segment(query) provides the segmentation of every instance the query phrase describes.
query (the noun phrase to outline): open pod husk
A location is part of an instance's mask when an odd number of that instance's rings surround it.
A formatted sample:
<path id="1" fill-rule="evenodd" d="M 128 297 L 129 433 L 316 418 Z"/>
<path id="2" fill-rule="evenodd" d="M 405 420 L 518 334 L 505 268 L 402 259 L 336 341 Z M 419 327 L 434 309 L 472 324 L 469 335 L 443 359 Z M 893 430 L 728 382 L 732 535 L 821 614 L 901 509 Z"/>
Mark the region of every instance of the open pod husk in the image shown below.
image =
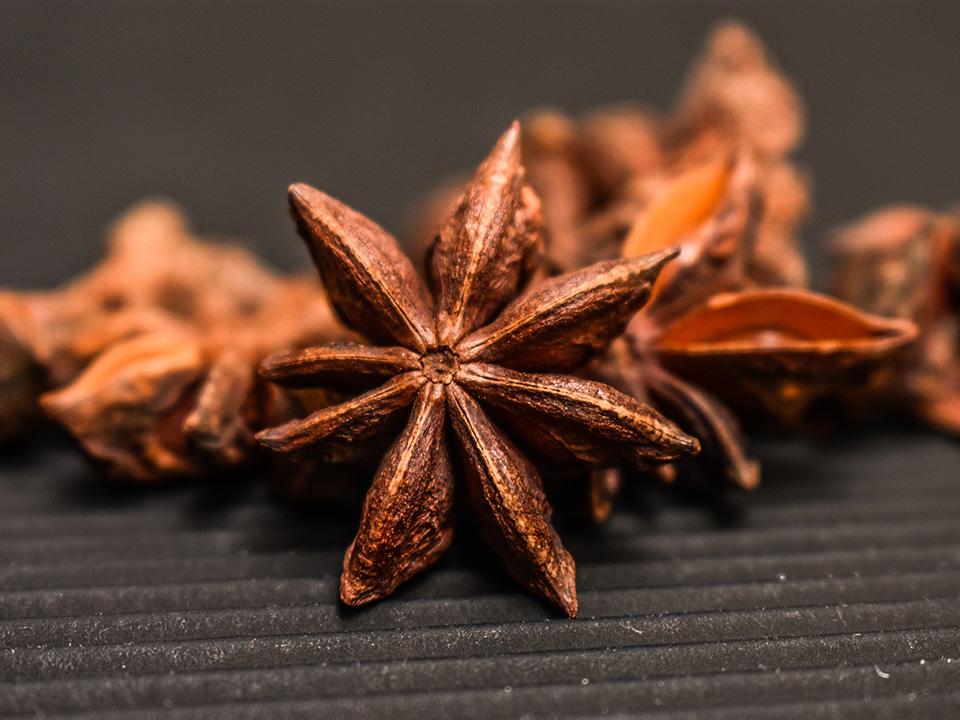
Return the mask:
<path id="1" fill-rule="evenodd" d="M 878 398 L 885 388 L 890 388 L 918 333 L 914 322 L 871 315 L 823 295 L 789 289 L 760 289 L 719 295 L 664 327 L 653 342 L 652 349 L 662 366 L 705 387 L 739 409 L 761 411 L 788 423 L 799 421 L 814 404 L 824 399 L 842 398 L 846 403 Z"/>

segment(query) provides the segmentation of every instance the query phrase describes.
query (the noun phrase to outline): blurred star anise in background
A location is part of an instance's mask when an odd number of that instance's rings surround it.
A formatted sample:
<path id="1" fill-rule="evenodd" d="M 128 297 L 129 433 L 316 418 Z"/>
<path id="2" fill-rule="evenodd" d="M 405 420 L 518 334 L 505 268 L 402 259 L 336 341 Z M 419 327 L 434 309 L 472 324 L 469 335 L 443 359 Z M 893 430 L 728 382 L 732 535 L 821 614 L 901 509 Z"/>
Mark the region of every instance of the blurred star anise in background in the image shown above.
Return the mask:
<path id="1" fill-rule="evenodd" d="M 111 227 L 108 255 L 93 271 L 52 292 L 0 293 L 0 325 L 4 346 L 2 428 L 8 440 L 23 432 L 39 408 L 68 430 L 90 457 L 113 475 L 145 483 L 177 476 L 195 476 L 241 464 L 258 450 L 252 433 L 284 414 L 286 401 L 256 375 L 256 366 L 266 354 L 333 337 L 339 331 L 315 279 L 279 276 L 237 245 L 205 242 L 191 234 L 181 213 L 168 202 L 145 202 L 131 210 Z"/>
<path id="2" fill-rule="evenodd" d="M 900 205 L 877 210 L 833 232 L 832 247 L 837 264 L 834 288 L 836 295 L 872 313 L 914 321 L 920 329 L 919 340 L 911 354 L 908 368 L 899 377 L 896 384 L 897 401 L 904 412 L 955 436 L 960 436 L 960 215 L 912 206 Z"/>

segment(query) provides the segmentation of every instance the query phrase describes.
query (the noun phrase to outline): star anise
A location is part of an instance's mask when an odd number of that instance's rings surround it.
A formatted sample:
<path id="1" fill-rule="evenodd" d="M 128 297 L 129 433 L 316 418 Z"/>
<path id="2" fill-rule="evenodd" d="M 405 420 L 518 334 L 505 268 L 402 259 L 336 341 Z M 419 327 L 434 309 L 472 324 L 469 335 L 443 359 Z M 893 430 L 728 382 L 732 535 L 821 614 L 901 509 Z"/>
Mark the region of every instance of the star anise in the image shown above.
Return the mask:
<path id="1" fill-rule="evenodd" d="M 455 467 L 448 451 L 447 425 L 451 425 L 470 500 L 488 539 L 518 582 L 562 607 L 572 617 L 577 611 L 574 564 L 550 522 L 551 510 L 535 467 L 501 428 L 509 428 L 523 444 L 592 464 L 612 462 L 615 458 L 652 465 L 695 452 L 698 444 L 655 410 L 603 384 L 563 374 L 606 346 L 645 301 L 660 269 L 675 253 L 671 249 L 646 257 L 605 262 L 542 283 L 518 296 L 540 241 L 538 197 L 525 184 L 520 157 L 519 126 L 515 123 L 501 138 L 475 174 L 456 209 L 438 233 L 428 263 L 434 309 L 425 301 L 426 290 L 392 236 L 366 217 L 312 187 L 300 183 L 289 188 L 292 211 L 340 318 L 375 345 L 324 345 L 266 361 L 263 373 L 277 382 L 296 385 L 376 385 L 354 398 L 258 435 L 265 445 L 280 452 L 310 451 L 337 458 L 353 454 L 406 418 L 406 424 L 385 454 L 367 496 L 357 536 L 346 553 L 340 591 L 343 602 L 355 606 L 389 595 L 398 585 L 434 562 L 450 542 Z"/>
<path id="2" fill-rule="evenodd" d="M 95 355 L 118 340 L 168 326 L 173 321 L 213 327 L 221 318 L 255 313 L 274 288 L 278 278 L 241 247 L 201 241 L 190 232 L 181 213 L 169 202 L 149 201 L 132 208 L 109 230 L 108 255 L 94 270 L 51 292 L 4 293 L 4 319 L 24 348 L 35 359 L 52 387 L 74 379 Z"/>
<path id="3" fill-rule="evenodd" d="M 747 457 L 737 416 L 761 415 L 797 425 L 816 406 L 844 397 L 871 395 L 888 384 L 916 330 L 911 324 L 886 321 L 807 291 L 763 289 L 767 286 L 803 286 L 808 278 L 796 231 L 808 208 L 807 181 L 788 159 L 803 135 L 804 113 L 795 89 L 773 64 L 759 40 L 740 24 L 724 23 L 713 32 L 671 117 L 662 118 L 645 109 L 625 107 L 602 110 L 576 123 L 553 114 L 528 128 L 539 137 L 528 143 L 530 172 L 542 188 L 551 255 L 559 266 L 574 267 L 597 258 L 653 252 L 679 244 L 682 254 L 666 268 L 647 307 L 632 321 L 625 337 L 593 371 L 636 397 L 651 399 L 702 441 L 703 460 L 718 476 L 741 487 L 752 487 L 759 481 L 759 466 Z M 617 485 L 615 473 L 608 470 L 593 477 L 594 496 L 602 499 Z M 602 500 L 594 506 L 601 517 L 610 504 Z"/>
<path id="4" fill-rule="evenodd" d="M 624 244 L 623 254 L 654 252 L 663 245 L 681 247 L 680 256 L 663 273 L 649 304 L 629 323 L 624 339 L 593 369 L 611 383 L 638 398 L 650 399 L 702 442 L 704 460 L 721 479 L 746 489 L 759 482 L 759 465 L 746 456 L 737 416 L 771 418 L 789 425 L 798 426 L 812 409 L 823 403 L 864 397 L 877 398 L 890 384 L 917 332 L 913 323 L 870 315 L 838 301 L 806 290 L 757 287 L 748 271 L 756 218 L 756 198 L 746 177 L 750 165 L 740 165 L 721 183 L 710 168 L 691 171 L 668 186 L 638 219 Z M 593 481 L 612 486 L 608 477 Z M 736 415 L 726 407 L 727 402 L 737 409 Z"/>
<path id="5" fill-rule="evenodd" d="M 258 378 L 256 368 L 265 356 L 335 336 L 332 330 L 335 326 L 315 283 L 286 281 L 274 288 L 274 296 L 251 316 L 220 321 L 215 329 L 185 323 L 120 341 L 101 353 L 72 383 L 40 396 L 44 411 L 71 432 L 88 455 L 115 476 L 140 482 L 154 482 L 174 477 L 196 476 L 246 463 L 258 454 L 254 432 L 287 417 L 289 399 Z"/>
<path id="6" fill-rule="evenodd" d="M 8 439 L 18 436 L 28 427 L 37 411 L 36 398 L 45 388 L 60 386 L 72 380 L 98 354 L 115 342 L 145 332 L 164 328 L 176 322 L 175 315 L 164 308 L 165 302 L 180 305 L 178 288 L 164 282 L 168 274 L 158 271 L 149 283 L 146 270 L 164 267 L 172 249 L 186 233 L 179 213 L 169 204 L 146 203 L 130 211 L 111 230 L 108 257 L 92 271 L 56 290 L 24 293 L 9 291 L 0 292 L 0 352 L 8 380 L 0 404 Z"/>
<path id="7" fill-rule="evenodd" d="M 895 206 L 876 211 L 833 233 L 833 243 L 838 265 L 834 288 L 837 295 L 870 312 L 915 321 L 920 329 L 920 336 L 908 366 L 899 379 L 898 402 L 905 411 L 942 430 L 960 436 L 960 271 L 960 219 L 949 214 L 912 206 Z"/>
<path id="8" fill-rule="evenodd" d="M 275 420 L 283 399 L 257 378 L 256 367 L 265 355 L 330 337 L 336 326 L 315 281 L 277 276 L 240 248 L 198 241 L 188 231 L 181 215 L 169 204 L 147 202 L 127 214 L 112 230 L 109 256 L 94 271 L 56 292 L 4 296 L 5 320 L 15 342 L 8 346 L 30 359 L 26 371 L 41 376 L 34 393 L 44 386 L 54 388 L 39 399 L 45 412 L 69 430 L 89 455 L 117 475 L 140 481 L 152 481 L 175 475 L 192 475 L 245 461 L 257 447 L 252 432 Z"/>
<path id="9" fill-rule="evenodd" d="M 761 209 L 755 219 L 753 248 L 746 271 L 760 285 L 804 285 L 807 277 L 797 238 L 797 229 L 809 206 L 808 180 L 788 159 L 804 132 L 803 106 L 793 87 L 771 61 L 759 39 L 739 23 L 723 23 L 711 33 L 705 53 L 698 59 L 673 113 L 665 118 L 641 106 L 621 105 L 595 111 L 577 122 L 553 110 L 535 114 L 526 125 L 525 158 L 532 184 L 541 196 L 550 239 L 548 254 L 558 268 L 568 269 L 617 255 L 624 238 L 636 219 L 675 177 L 703 165 L 722 164 L 735 156 L 748 156 L 753 166 L 751 180 Z"/>

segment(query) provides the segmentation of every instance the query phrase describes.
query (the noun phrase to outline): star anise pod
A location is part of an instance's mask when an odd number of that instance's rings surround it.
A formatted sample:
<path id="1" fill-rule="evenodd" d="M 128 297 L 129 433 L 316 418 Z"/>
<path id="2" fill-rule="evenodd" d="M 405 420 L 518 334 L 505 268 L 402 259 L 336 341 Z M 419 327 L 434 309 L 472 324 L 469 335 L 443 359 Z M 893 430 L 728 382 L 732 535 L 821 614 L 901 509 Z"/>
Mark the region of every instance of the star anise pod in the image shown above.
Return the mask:
<path id="1" fill-rule="evenodd" d="M 639 105 L 619 105 L 595 111 L 576 121 L 554 111 L 536 112 L 526 124 L 525 157 L 531 182 L 542 198 L 549 238 L 548 256 L 559 269 L 569 269 L 618 255 L 622 242 L 637 216 L 678 176 L 698 167 L 725 162 L 736 156 L 748 157 L 753 167 L 751 180 L 759 203 L 748 273 L 758 284 L 804 286 L 807 276 L 796 233 L 809 208 L 808 180 L 788 159 L 804 132 L 803 108 L 794 88 L 769 59 L 760 41 L 742 25 L 726 22 L 712 32 L 673 113 L 665 117 Z"/>
<path id="2" fill-rule="evenodd" d="M 189 233 L 181 215 L 167 203 L 146 203 L 129 212 L 111 231 L 109 256 L 94 271 L 55 292 L 3 296 L 4 319 L 13 339 L 8 358 L 17 350 L 30 361 L 24 372 L 40 376 L 32 392 L 54 388 L 40 398 L 44 411 L 75 435 L 85 451 L 114 474 L 140 481 L 152 481 L 174 475 L 194 474 L 243 462 L 257 449 L 252 432 L 275 420 L 283 399 L 257 378 L 256 367 L 265 355 L 334 336 L 336 324 L 315 281 L 277 276 L 239 247 L 200 242 Z"/>
<path id="3" fill-rule="evenodd" d="M 710 32 L 704 52 L 695 62 L 683 89 L 670 128 L 673 143 L 690 148 L 715 144 L 725 146 L 731 138 L 745 140 L 763 157 L 783 158 L 799 145 L 805 131 L 805 112 L 796 88 L 778 67 L 758 36 L 743 24 L 736 21 L 722 21 Z"/>
<path id="4" fill-rule="evenodd" d="M 45 388 L 58 386 L 70 381 L 100 352 L 115 342 L 145 331 L 167 327 L 175 318 L 160 307 L 161 302 L 143 302 L 154 286 L 145 284 L 143 270 L 151 250 L 167 250 L 166 240 L 185 233 L 179 214 L 169 205 L 150 202 L 131 211 L 110 231 L 109 256 L 94 270 L 56 290 L 33 292 L 0 291 L 0 363 L 5 371 L 4 393 L 0 398 L 0 415 L 4 416 L 5 439 L 15 438 L 28 427 L 37 411 L 36 398 Z M 153 267 L 164 264 L 167 255 L 159 251 Z M 176 293 L 160 288 L 159 296 L 172 298 Z"/>
<path id="5" fill-rule="evenodd" d="M 154 482 L 175 477 L 198 476 L 242 464 L 258 456 L 254 432 L 287 417 L 289 399 L 260 379 L 256 368 L 265 356 L 336 336 L 336 325 L 315 282 L 289 280 L 275 285 L 273 297 L 250 316 L 222 320 L 213 329 L 184 322 L 117 342 L 95 358 L 73 382 L 40 396 L 41 407 L 75 437 L 85 452 L 113 475 L 138 482 Z"/>
<path id="6" fill-rule="evenodd" d="M 181 213 L 170 203 L 150 200 L 128 211 L 109 231 L 108 256 L 92 271 L 53 291 L 19 293 L 10 291 L 0 293 L 1 365 L 11 371 L 9 387 L 18 389 L 16 396 L 6 393 L 0 401 L 0 413 L 10 418 L 8 425 L 12 434 L 26 427 L 36 409 L 35 398 L 43 389 L 59 387 L 73 380 L 96 356 L 117 342 L 148 332 L 165 331 L 183 323 L 210 325 L 229 315 L 255 311 L 273 284 L 275 278 L 242 249 L 199 242 L 189 231 Z"/>
<path id="7" fill-rule="evenodd" d="M 838 301 L 806 290 L 756 287 L 748 271 L 755 219 L 752 185 L 738 181 L 736 172 L 729 177 L 722 193 L 710 172 L 698 171 L 682 177 L 661 193 L 628 236 L 622 252 L 626 255 L 679 244 L 682 252 L 662 276 L 648 305 L 631 321 L 624 338 L 593 371 L 637 398 L 650 399 L 702 442 L 702 458 L 722 480 L 747 489 L 759 482 L 759 465 L 747 457 L 737 417 L 760 417 L 796 426 L 819 404 L 868 397 L 876 399 L 890 384 L 917 332 L 913 323 L 870 315 Z"/>
<path id="8" fill-rule="evenodd" d="M 876 211 L 833 233 L 833 249 L 838 261 L 834 290 L 837 295 L 870 312 L 915 321 L 920 329 L 920 336 L 909 363 L 900 377 L 898 401 L 904 410 L 937 428 L 960 436 L 960 272 L 960 218 L 914 206 L 894 206 Z"/>
<path id="9" fill-rule="evenodd" d="M 342 602 L 356 606 L 391 594 L 398 585 L 433 563 L 450 543 L 455 466 L 448 450 L 448 424 L 452 429 L 470 500 L 488 539 L 518 582 L 575 615 L 577 611 L 574 564 L 550 522 L 551 511 L 537 470 L 517 445 L 522 444 L 591 464 L 608 463 L 617 458 L 643 464 L 658 463 L 695 452 L 698 444 L 655 410 L 603 384 L 564 374 L 610 342 L 647 298 L 659 270 L 675 253 L 669 250 L 647 257 L 605 262 L 542 283 L 518 296 L 539 243 L 538 198 L 525 184 L 520 157 L 519 126 L 515 123 L 500 139 L 469 184 L 458 207 L 441 228 L 429 258 L 432 309 L 421 281 L 392 236 L 366 217 L 321 192 L 301 183 L 289 188 L 292 211 L 340 318 L 374 345 L 322 345 L 266 361 L 264 375 L 278 382 L 296 385 L 375 386 L 352 399 L 258 435 L 264 444 L 279 452 L 314 452 L 342 459 L 407 420 L 383 458 L 367 496 L 357 536 L 346 553 L 340 591 Z"/>
<path id="10" fill-rule="evenodd" d="M 211 327 L 225 317 L 254 313 L 272 292 L 278 278 L 248 252 L 236 246 L 202 241 L 190 232 L 181 213 L 170 202 L 152 201 L 139 204 L 119 219 L 110 230 L 107 257 L 89 273 L 51 292 L 4 293 L 4 320 L 45 375 L 51 387 L 71 380 L 94 356 L 119 339 L 166 326 L 170 320 Z"/>

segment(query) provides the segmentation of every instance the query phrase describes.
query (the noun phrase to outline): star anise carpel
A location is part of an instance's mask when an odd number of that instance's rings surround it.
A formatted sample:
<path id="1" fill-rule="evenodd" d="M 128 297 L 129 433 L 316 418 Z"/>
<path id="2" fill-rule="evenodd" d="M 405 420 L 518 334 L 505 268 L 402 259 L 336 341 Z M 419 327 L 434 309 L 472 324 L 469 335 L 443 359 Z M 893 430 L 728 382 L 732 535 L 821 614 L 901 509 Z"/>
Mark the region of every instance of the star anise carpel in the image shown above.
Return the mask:
<path id="1" fill-rule="evenodd" d="M 585 464 L 660 463 L 696 452 L 698 443 L 650 407 L 606 385 L 567 373 L 607 346 L 646 301 L 661 267 L 676 254 L 672 249 L 642 257 L 606 261 L 523 288 L 540 244 L 539 200 L 526 183 L 520 157 L 520 129 L 516 122 L 500 139 L 472 178 L 452 214 L 438 231 L 428 258 L 429 292 L 392 236 L 366 217 L 320 191 L 303 184 L 292 185 L 289 194 L 293 214 L 340 319 L 371 343 L 320 346 L 266 360 L 262 371 L 267 378 L 288 385 L 368 388 L 349 400 L 259 434 L 260 441 L 275 451 L 316 453 L 334 458 L 347 458 L 402 425 L 379 466 L 365 502 L 357 535 L 345 555 L 340 594 L 344 604 L 357 605 L 389 595 L 397 586 L 435 561 L 451 541 L 454 474 L 462 474 L 469 498 L 487 538 L 516 580 L 573 616 L 577 611 L 574 564 L 550 522 L 551 508 L 528 452 L 557 453 Z"/>

